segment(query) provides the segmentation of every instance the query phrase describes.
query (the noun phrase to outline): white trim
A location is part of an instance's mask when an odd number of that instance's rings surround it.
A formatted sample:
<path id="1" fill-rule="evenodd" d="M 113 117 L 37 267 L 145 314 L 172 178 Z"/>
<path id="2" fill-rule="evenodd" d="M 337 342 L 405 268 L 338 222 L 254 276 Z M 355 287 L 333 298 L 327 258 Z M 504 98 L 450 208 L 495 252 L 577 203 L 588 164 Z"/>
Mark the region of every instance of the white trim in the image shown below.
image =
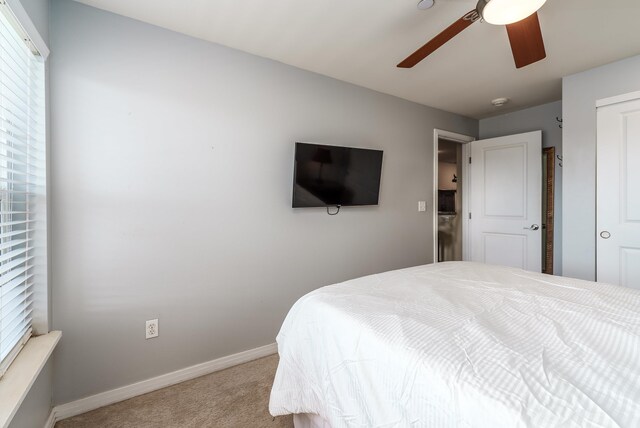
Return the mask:
<path id="1" fill-rule="evenodd" d="M 465 160 L 470 157 L 470 147 L 468 143 L 476 141 L 475 137 L 438 129 L 434 129 L 434 139 L 433 144 L 434 150 L 433 203 L 433 263 L 438 263 L 438 211 L 437 207 L 438 195 L 438 143 L 440 138 L 457 142 L 463 145 L 463 163 L 462 167 L 463 171 L 462 184 L 463 188 L 462 203 L 463 201 L 462 211 L 463 221 L 462 225 L 463 231 L 463 260 L 470 260 L 469 253 L 470 246 L 469 241 L 470 237 L 469 206 L 470 178 L 470 171 L 469 164 Z"/>
<path id="2" fill-rule="evenodd" d="M 604 107 L 609 105 L 616 104 L 633 100 L 640 99 L 640 91 L 635 91 L 637 92 L 632 92 L 611 97 L 602 99 L 596 101 L 596 108 Z"/>
<path id="3" fill-rule="evenodd" d="M 461 143 L 468 143 L 473 141 L 477 141 L 475 137 L 470 136 L 449 131 L 439 129 L 435 128 L 434 131 L 434 137 L 438 137 L 454 141 Z"/>
<path id="4" fill-rule="evenodd" d="M 22 5 L 20 0 L 0 0 L 0 5 L 5 4 L 11 12 L 21 27 L 24 33 L 28 38 L 44 61 L 46 60 L 50 52 L 47 45 L 30 18 L 28 14 Z"/>
<path id="5" fill-rule="evenodd" d="M 463 221 L 462 225 L 463 233 L 463 261 L 471 261 L 471 219 L 469 218 L 470 212 L 471 179 L 471 166 L 467 160 L 467 159 L 471 158 L 471 149 L 470 142 L 463 143 L 463 153 L 462 151 L 463 159 L 463 173 L 462 182 L 463 186 L 462 205 L 462 209 Z"/>
<path id="6" fill-rule="evenodd" d="M 31 338 L 24 347 L 15 359 L 5 374 L 0 383 L 0 427 L 7 428 L 40 373 L 42 369 L 49 359 L 53 350 L 59 341 L 61 336 L 61 332 L 55 331 L 48 334 Z"/>
<path id="7" fill-rule="evenodd" d="M 8 369 L 13 361 L 24 347 L 32 334 L 32 328 L 28 328 L 23 336 L 18 343 L 5 358 L 5 359 L 0 362 L 0 380 Z"/>
<path id="8" fill-rule="evenodd" d="M 56 418 L 56 414 L 55 409 L 51 409 L 49 416 L 45 422 L 44 427 L 42 428 L 54 428 L 55 425 L 57 420 Z"/>
<path id="9" fill-rule="evenodd" d="M 122 387 L 90 396 L 68 403 L 56 406 L 52 409 L 50 417 L 55 422 L 115 403 L 189 380 L 205 375 L 277 353 L 277 344 L 273 343 L 268 345 L 209 361 Z"/>

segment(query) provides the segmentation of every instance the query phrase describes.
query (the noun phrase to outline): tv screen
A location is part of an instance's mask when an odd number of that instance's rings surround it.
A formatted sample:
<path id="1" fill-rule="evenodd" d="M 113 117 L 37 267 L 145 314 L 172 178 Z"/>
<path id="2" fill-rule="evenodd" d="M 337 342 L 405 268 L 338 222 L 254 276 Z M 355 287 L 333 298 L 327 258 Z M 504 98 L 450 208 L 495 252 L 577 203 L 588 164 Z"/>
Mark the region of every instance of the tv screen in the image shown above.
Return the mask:
<path id="1" fill-rule="evenodd" d="M 303 143 L 298 142 L 295 146 L 295 155 L 293 201 L 293 208 L 313 207 L 378 205 L 383 152 L 379 150 L 364 149 Z"/>

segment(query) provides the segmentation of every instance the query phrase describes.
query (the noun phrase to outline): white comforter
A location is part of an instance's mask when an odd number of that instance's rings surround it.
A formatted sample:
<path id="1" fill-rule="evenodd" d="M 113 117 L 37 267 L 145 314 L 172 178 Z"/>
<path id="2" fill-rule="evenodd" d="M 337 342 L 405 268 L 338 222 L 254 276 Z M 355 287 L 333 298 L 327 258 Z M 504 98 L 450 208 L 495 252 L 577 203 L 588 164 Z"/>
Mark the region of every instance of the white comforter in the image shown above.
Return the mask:
<path id="1" fill-rule="evenodd" d="M 270 409 L 271 414 L 308 413 L 320 415 L 334 427 L 640 427 L 640 292 L 625 288 L 472 263 L 455 262 L 424 266 L 378 274 L 319 289 L 301 298 L 291 309 L 277 338 L 280 360 L 271 394 Z"/>

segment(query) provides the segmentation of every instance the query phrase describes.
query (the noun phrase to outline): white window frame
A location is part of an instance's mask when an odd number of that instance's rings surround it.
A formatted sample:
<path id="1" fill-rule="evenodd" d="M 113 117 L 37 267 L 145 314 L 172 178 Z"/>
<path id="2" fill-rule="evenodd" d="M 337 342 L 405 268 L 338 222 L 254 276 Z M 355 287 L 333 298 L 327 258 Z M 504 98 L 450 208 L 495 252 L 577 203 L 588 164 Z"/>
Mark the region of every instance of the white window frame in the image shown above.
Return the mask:
<path id="1" fill-rule="evenodd" d="M 0 0 L 0 12 L 6 19 L 38 61 L 43 63 L 42 73 L 42 95 L 43 102 L 40 120 L 43 121 L 41 148 L 44 159 L 42 165 L 41 182 L 43 191 L 37 205 L 37 219 L 38 235 L 36 248 L 28 251 L 35 254 L 38 261 L 32 268 L 33 277 L 32 294 L 30 299 L 32 303 L 31 326 L 5 358 L 0 363 L 0 378 L 27 342 L 32 333 L 37 335 L 49 333 L 48 264 L 47 248 L 48 244 L 47 233 L 47 208 L 46 153 L 48 131 L 46 121 L 47 114 L 46 99 L 46 60 L 49 54 L 49 50 L 19 0 Z"/>

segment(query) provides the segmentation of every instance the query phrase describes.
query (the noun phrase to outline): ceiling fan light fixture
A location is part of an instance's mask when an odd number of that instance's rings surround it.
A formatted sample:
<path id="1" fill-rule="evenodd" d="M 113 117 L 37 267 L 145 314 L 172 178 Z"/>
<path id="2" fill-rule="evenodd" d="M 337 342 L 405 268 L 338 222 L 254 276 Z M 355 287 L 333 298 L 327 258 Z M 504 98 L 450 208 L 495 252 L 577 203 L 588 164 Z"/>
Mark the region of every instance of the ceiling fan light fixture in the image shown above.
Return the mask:
<path id="1" fill-rule="evenodd" d="M 479 0 L 477 7 L 478 12 L 483 19 L 488 23 L 495 25 L 508 25 L 523 20 L 539 10 L 546 2 L 546 0 Z"/>

